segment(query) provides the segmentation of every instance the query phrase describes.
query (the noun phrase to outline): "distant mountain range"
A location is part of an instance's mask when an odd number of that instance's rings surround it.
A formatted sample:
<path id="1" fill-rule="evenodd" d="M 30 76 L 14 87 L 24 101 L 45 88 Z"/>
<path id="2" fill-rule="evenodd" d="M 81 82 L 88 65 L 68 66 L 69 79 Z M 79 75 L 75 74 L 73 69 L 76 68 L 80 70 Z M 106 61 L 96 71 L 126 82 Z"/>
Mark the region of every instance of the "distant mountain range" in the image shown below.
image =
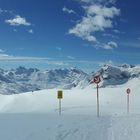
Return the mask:
<path id="1" fill-rule="evenodd" d="M 35 68 L 31 68 L 27 69 L 27 68 L 21 66 L 16 69 L 6 70 L 0 69 L 0 94 L 12 94 L 25 92 L 38 90 L 43 89 L 47 89 L 60 88 L 65 89 L 80 88 L 84 88 L 90 85 L 92 80 L 95 75 L 100 74 L 102 80 L 100 84 L 101 87 L 111 86 L 120 85 L 126 83 L 130 80 L 134 78 L 140 78 L 140 66 L 129 65 L 125 64 L 126 65 L 117 66 L 105 65 L 95 72 L 88 74 L 79 69 L 75 68 L 65 69 L 43 70 L 40 70 Z"/>
<path id="2" fill-rule="evenodd" d="M 102 79 L 101 86 L 104 87 L 108 86 L 119 85 L 124 84 L 131 80 L 135 78 L 140 78 L 140 67 L 139 65 L 135 66 L 134 65 L 122 64 L 124 65 L 117 66 L 105 65 L 102 67 L 100 67 L 102 68 L 95 73 L 99 73 L 101 75 Z"/>

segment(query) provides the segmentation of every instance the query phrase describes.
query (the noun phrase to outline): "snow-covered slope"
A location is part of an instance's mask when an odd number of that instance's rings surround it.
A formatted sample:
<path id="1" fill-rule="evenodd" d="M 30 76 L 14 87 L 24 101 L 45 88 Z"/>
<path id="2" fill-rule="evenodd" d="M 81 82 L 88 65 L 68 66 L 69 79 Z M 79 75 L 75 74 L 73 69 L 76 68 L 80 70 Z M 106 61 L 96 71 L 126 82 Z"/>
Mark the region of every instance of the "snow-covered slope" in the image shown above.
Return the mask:
<path id="1" fill-rule="evenodd" d="M 29 112 L 40 113 L 44 112 L 46 113 L 50 112 L 56 114 L 58 108 L 57 89 L 48 89 L 50 90 L 45 90 L 30 92 L 21 94 L 9 95 L 0 95 L 0 112 L 9 113 L 24 113 Z M 109 88 L 100 88 L 99 90 L 100 96 L 101 114 L 104 115 L 113 115 L 118 114 L 116 115 L 122 114 L 120 115 L 126 114 L 126 89 L 129 88 L 131 89 L 130 99 L 131 105 L 130 110 L 131 108 L 131 113 L 140 113 L 140 107 L 139 103 L 140 95 L 139 93 L 140 89 L 139 83 L 133 83 L 133 81 L 128 84 L 125 84 L 121 87 Z M 63 90 L 64 94 L 64 98 L 62 101 L 64 114 L 89 114 L 96 115 L 96 89 L 91 86 L 88 87 L 84 89 L 81 89 Z"/>
<path id="2" fill-rule="evenodd" d="M 57 90 L 55 89 L 44 90 L 20 94 L 12 95 L 0 95 L 0 136 L 2 140 L 139 140 L 140 134 L 139 135 L 140 127 L 140 101 L 139 103 L 140 95 L 139 93 L 140 89 L 139 83 L 134 84 L 133 82 L 129 81 L 129 83 L 125 84 L 120 88 L 99 88 L 100 106 L 100 116 L 98 119 L 96 116 L 96 89 L 89 87 L 82 89 L 63 90 L 64 94 L 64 98 L 62 100 L 62 114 L 60 117 L 58 114 L 58 107 Z M 131 85 L 130 104 L 130 113 L 131 114 L 127 115 L 126 106 L 126 90 L 130 84 Z"/>
<path id="3" fill-rule="evenodd" d="M 139 140 L 140 136 L 140 117 L 139 115 L 133 116 L 124 116 L 116 117 L 106 116 L 98 118 L 94 116 L 76 116 L 72 115 L 68 116 L 57 116 L 45 114 L 2 114 L 4 115 L 0 115 L 0 124 L 1 122 L 0 129 L 0 135 L 2 140 Z"/>

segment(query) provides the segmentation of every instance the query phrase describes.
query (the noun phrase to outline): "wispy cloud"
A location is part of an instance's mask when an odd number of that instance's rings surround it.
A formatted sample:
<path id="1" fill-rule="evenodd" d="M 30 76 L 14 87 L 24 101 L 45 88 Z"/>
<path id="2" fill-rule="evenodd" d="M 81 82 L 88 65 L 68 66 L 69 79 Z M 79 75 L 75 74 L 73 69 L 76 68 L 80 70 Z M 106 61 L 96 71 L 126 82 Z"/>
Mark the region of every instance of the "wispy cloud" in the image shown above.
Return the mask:
<path id="1" fill-rule="evenodd" d="M 116 29 L 112 30 L 115 32 L 113 33 L 120 33 L 120 31 Z"/>
<path id="2" fill-rule="evenodd" d="M 0 61 L 3 60 L 9 60 L 11 56 L 7 54 L 2 51 L 0 53 Z"/>
<path id="3" fill-rule="evenodd" d="M 3 53 L 1 53 L 0 56 L 0 61 L 3 60 L 1 61 L 5 60 L 8 61 L 6 60 L 10 61 L 9 60 L 13 61 L 14 60 L 18 61 L 31 60 L 48 60 L 48 58 L 44 58 L 34 57 L 26 57 L 16 56 L 10 55 Z"/>
<path id="4" fill-rule="evenodd" d="M 87 60 L 77 60 L 72 58 L 74 57 L 70 56 L 69 57 L 73 59 L 58 60 L 54 58 L 50 58 L 34 57 L 18 56 L 14 56 L 6 54 L 2 53 L 4 54 L 0 54 L 0 63 L 4 65 L 5 67 L 6 65 L 5 66 L 6 62 L 9 66 L 10 69 L 10 65 L 11 63 L 11 67 L 12 69 L 13 65 L 17 67 L 20 65 L 31 67 L 44 68 L 46 68 L 46 66 L 52 68 L 68 68 L 78 66 L 78 68 L 80 68 L 86 71 L 90 71 L 90 72 L 97 68 L 101 65 L 106 64 L 113 64 L 115 63 L 111 60 L 100 61 L 92 60 L 93 61 Z"/>
<path id="5" fill-rule="evenodd" d="M 117 43 L 113 41 L 111 41 L 106 44 L 104 46 L 105 49 L 113 49 L 118 47 Z"/>
<path id="6" fill-rule="evenodd" d="M 103 33 L 102 36 L 106 37 L 110 37 L 114 39 L 118 39 L 119 37 L 115 35 L 108 33 Z"/>
<path id="7" fill-rule="evenodd" d="M 57 60 L 51 58 L 41 57 L 34 57 L 20 56 L 14 56 L 6 54 L 2 53 L 4 54 L 0 54 L 0 62 L 10 62 L 14 64 L 15 62 L 17 63 L 18 61 L 19 65 L 24 64 L 28 62 L 28 63 L 32 63 L 33 65 L 37 63 L 43 63 L 48 65 L 59 66 L 66 66 L 70 65 L 65 61 Z"/>
<path id="8" fill-rule="evenodd" d="M 60 51 L 63 49 L 60 47 L 56 47 L 57 50 Z"/>
<path id="9" fill-rule="evenodd" d="M 0 53 L 4 53 L 5 51 L 2 49 L 0 49 Z"/>
<path id="10" fill-rule="evenodd" d="M 5 22 L 11 25 L 12 26 L 20 26 L 21 25 L 25 26 L 29 26 L 32 24 L 25 19 L 25 18 L 18 15 L 17 14 L 14 18 L 5 20 Z"/>
<path id="11" fill-rule="evenodd" d="M 72 56 L 67 56 L 68 59 L 74 60 L 76 58 Z"/>
<path id="12" fill-rule="evenodd" d="M 0 15 L 3 11 L 0 7 Z"/>
<path id="13" fill-rule="evenodd" d="M 34 33 L 33 29 L 31 29 L 27 31 L 29 32 L 27 33 L 33 34 Z"/>
<path id="14" fill-rule="evenodd" d="M 117 34 L 125 34 L 125 32 L 120 31 L 116 29 L 114 29 L 113 32 Z"/>
<path id="15" fill-rule="evenodd" d="M 99 66 L 102 66 L 107 64 L 110 65 L 114 65 L 114 62 L 112 60 L 108 60 L 108 61 L 99 62 Z"/>
<path id="16" fill-rule="evenodd" d="M 102 48 L 107 50 L 111 50 L 118 47 L 118 44 L 117 43 L 113 41 L 110 41 L 106 43 L 99 43 L 101 42 L 96 43 L 95 47 L 98 48 Z"/>
<path id="17" fill-rule="evenodd" d="M 64 7 L 63 6 L 62 11 L 67 13 L 70 14 L 76 14 L 76 12 L 74 10 L 70 9 L 66 8 L 68 7 Z"/>
<path id="18" fill-rule="evenodd" d="M 0 14 L 5 14 L 3 13 L 12 14 L 13 16 L 13 11 L 9 10 L 1 9 L 0 7 Z"/>
<path id="19" fill-rule="evenodd" d="M 17 29 L 13 29 L 14 32 L 17 32 Z"/>
<path id="20" fill-rule="evenodd" d="M 33 57 L 21 56 L 17 56 L 11 55 L 7 53 L 5 53 L 7 52 L 2 49 L 0 49 L 0 61 L 5 61 L 3 60 L 7 61 L 11 61 L 9 60 L 14 61 L 23 61 L 32 60 L 30 61 L 35 60 L 50 60 L 50 58 L 37 57 Z"/>

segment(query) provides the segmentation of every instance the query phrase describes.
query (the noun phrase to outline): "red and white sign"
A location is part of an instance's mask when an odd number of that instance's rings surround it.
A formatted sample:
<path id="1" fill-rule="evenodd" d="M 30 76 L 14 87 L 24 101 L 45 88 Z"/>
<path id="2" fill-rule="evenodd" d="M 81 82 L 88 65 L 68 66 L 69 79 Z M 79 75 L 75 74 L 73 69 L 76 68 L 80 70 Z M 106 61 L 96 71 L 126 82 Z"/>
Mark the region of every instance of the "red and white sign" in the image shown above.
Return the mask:
<path id="1" fill-rule="evenodd" d="M 94 77 L 94 83 L 98 84 L 99 82 L 100 84 L 101 78 L 100 80 L 100 75 L 98 75 Z"/>
<path id="2" fill-rule="evenodd" d="M 127 94 L 130 94 L 131 90 L 129 88 L 126 90 Z"/>

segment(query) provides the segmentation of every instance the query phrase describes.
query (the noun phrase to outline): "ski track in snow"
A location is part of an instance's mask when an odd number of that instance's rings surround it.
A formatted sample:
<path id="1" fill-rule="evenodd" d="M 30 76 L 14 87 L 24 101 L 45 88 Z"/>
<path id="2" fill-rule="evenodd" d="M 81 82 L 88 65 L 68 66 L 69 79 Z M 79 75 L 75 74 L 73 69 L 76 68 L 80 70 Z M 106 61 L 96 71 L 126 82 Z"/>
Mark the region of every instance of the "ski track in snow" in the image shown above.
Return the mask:
<path id="1" fill-rule="evenodd" d="M 44 114 L 3 114 L 5 115 L 0 115 L 0 119 L 1 123 L 0 128 L 0 135 L 3 140 L 139 140 L 140 134 L 139 135 L 140 125 L 140 115 L 122 116 L 117 117 L 113 116 L 107 116 L 98 118 L 95 116 L 85 116 L 65 115 L 61 116 Z"/>

